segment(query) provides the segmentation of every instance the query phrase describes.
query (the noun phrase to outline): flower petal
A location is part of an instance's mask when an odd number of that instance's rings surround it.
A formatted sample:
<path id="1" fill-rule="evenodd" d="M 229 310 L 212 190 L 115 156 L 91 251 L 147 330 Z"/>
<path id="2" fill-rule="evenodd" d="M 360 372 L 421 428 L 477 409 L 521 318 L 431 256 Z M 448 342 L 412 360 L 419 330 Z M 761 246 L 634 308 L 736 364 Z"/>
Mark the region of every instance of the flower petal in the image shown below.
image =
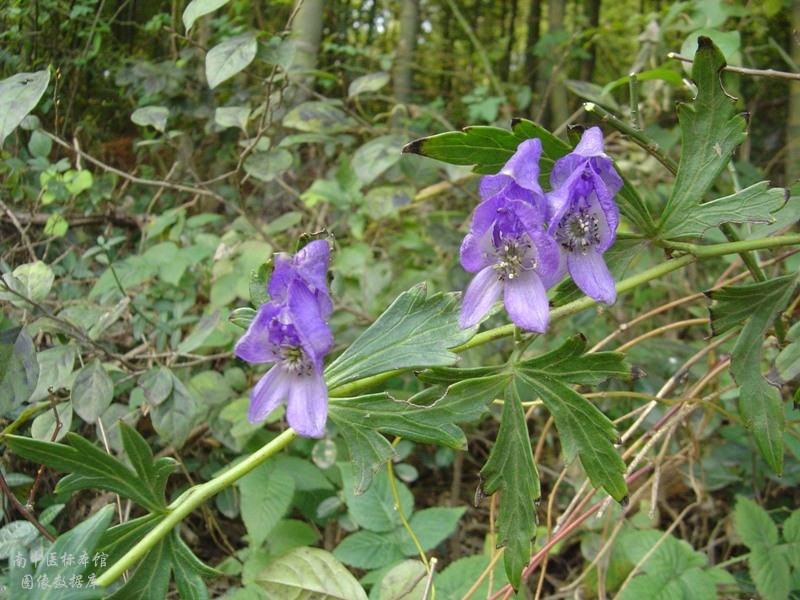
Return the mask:
<path id="1" fill-rule="evenodd" d="M 299 376 L 295 378 L 289 390 L 289 397 L 287 405 L 287 419 L 290 426 L 300 435 L 306 437 L 320 438 L 324 434 L 328 408 L 328 394 L 325 382 L 321 374 L 313 374 L 309 376 Z"/>
<path id="2" fill-rule="evenodd" d="M 288 297 L 288 305 L 294 327 L 300 340 L 302 348 L 313 361 L 318 372 L 322 373 L 322 359 L 333 346 L 333 336 L 330 328 L 323 318 L 318 301 L 317 296 L 308 289 L 307 285 L 299 280 L 294 280 L 289 288 Z"/>
<path id="3" fill-rule="evenodd" d="M 504 305 L 513 323 L 525 330 L 544 334 L 549 323 L 549 305 L 544 285 L 538 275 L 533 271 L 524 271 L 515 279 L 506 282 L 504 294 Z"/>
<path id="4" fill-rule="evenodd" d="M 277 316 L 282 308 L 272 303 L 266 303 L 259 308 L 254 319 L 245 333 L 235 345 L 234 352 L 237 357 L 252 363 L 275 362 L 274 345 L 269 338 L 269 325 L 273 318 Z"/>
<path id="5" fill-rule="evenodd" d="M 294 268 L 292 259 L 289 254 L 280 252 L 273 255 L 273 270 L 267 286 L 267 291 L 272 302 L 281 303 L 285 301 L 287 291 L 290 283 L 296 276 L 296 272 Z"/>
<path id="6" fill-rule="evenodd" d="M 275 365 L 263 376 L 253 389 L 251 393 L 251 400 L 247 419 L 254 424 L 264 420 L 280 403 L 287 399 L 289 392 L 289 387 L 292 382 L 291 376 L 281 369 L 280 365 Z"/>
<path id="7" fill-rule="evenodd" d="M 518 147 L 514 155 L 510 158 L 501 171 L 502 174 L 508 175 L 522 188 L 543 194 L 538 180 L 540 171 L 539 162 L 542 152 L 542 147 L 541 140 L 536 138 L 523 141 Z"/>
<path id="8" fill-rule="evenodd" d="M 578 252 L 568 253 L 567 261 L 569 273 L 578 287 L 592 299 L 609 305 L 614 303 L 617 295 L 613 278 L 601 254 L 590 250 L 585 255 Z"/>
<path id="9" fill-rule="evenodd" d="M 330 257 L 330 246 L 327 240 L 322 239 L 320 240 L 314 240 L 298 251 L 294 259 L 295 264 L 299 274 L 310 286 L 314 291 L 319 290 L 327 290 L 327 273 Z"/>
<path id="10" fill-rule="evenodd" d="M 497 274 L 492 266 L 488 266 L 476 274 L 465 292 L 459 319 L 459 327 L 468 328 L 478 323 L 484 315 L 488 312 L 499 297 L 503 288 L 503 283 L 499 281 Z"/>
<path id="11" fill-rule="evenodd" d="M 573 151 L 577 155 L 585 157 L 605 156 L 604 151 L 604 142 L 602 130 L 599 127 L 595 126 L 586 130 L 583 134 L 578 144 Z"/>

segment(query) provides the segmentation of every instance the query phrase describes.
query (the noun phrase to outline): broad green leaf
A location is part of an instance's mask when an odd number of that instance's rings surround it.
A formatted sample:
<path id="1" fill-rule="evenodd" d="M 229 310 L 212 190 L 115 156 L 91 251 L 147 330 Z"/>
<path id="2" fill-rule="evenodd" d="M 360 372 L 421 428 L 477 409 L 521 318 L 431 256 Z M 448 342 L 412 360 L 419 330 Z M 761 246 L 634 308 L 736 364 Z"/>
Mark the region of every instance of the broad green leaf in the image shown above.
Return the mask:
<path id="1" fill-rule="evenodd" d="M 352 81 L 348 87 L 348 98 L 352 98 L 363 93 L 374 92 L 380 90 L 389 83 L 391 78 L 389 73 L 383 72 L 376 72 L 361 76 Z"/>
<path id="2" fill-rule="evenodd" d="M 59 481 L 56 487 L 57 492 L 71 492 L 79 490 L 96 488 L 115 492 L 126 498 L 130 499 L 151 512 L 162 512 L 164 505 L 163 493 L 160 497 L 154 495 L 143 483 L 134 472 L 117 459 L 75 433 L 70 432 L 65 436 L 70 446 L 11 435 L 6 436 L 7 444 L 12 451 L 27 459 L 47 466 L 57 471 L 71 473 Z"/>
<path id="3" fill-rule="evenodd" d="M 31 338 L 25 327 L 16 327 L 0 332 L 0 415 L 7 416 L 29 399 L 36 388 L 39 376 L 39 366 L 35 349 Z"/>
<path id="4" fill-rule="evenodd" d="M 151 418 L 154 429 L 165 441 L 177 448 L 183 446 L 191 431 L 197 411 L 196 401 L 184 384 L 172 373 L 172 392 L 167 400 L 151 408 Z"/>
<path id="5" fill-rule="evenodd" d="M 5 560 L 14 557 L 18 551 L 25 548 L 35 540 L 40 534 L 33 524 L 26 520 L 17 520 L 9 523 L 0 528 L 0 559 Z"/>
<path id="6" fill-rule="evenodd" d="M 732 287 L 725 287 L 706 294 L 717 303 L 710 309 L 713 335 L 720 335 L 742 321 L 746 322 L 731 353 L 731 373 L 740 387 L 739 400 L 739 409 L 745 425 L 752 434 L 760 451 L 771 468 L 780 475 L 783 463 L 783 433 L 786 427 L 783 404 L 779 391 L 768 382 L 761 372 L 761 362 L 764 338 L 775 317 L 787 304 L 797 284 L 797 275 L 790 275 L 755 284 Z"/>
<path id="7" fill-rule="evenodd" d="M 435 582 L 437 598 L 444 600 L 459 600 L 464 597 L 477 580 L 479 575 L 489 566 L 490 560 L 489 555 L 477 555 L 459 559 L 445 567 L 443 571 L 435 575 Z M 473 598 L 487 598 L 508 583 L 503 567 L 498 561 L 492 573 L 493 577 L 486 577 L 474 593 Z M 492 585 L 490 590 L 490 581 Z"/>
<path id="8" fill-rule="evenodd" d="M 458 382 L 445 389 L 440 387 L 430 388 L 406 401 L 397 400 L 385 393 L 368 395 L 355 398 L 331 399 L 329 406 L 329 417 L 340 429 L 347 445 L 353 466 L 354 482 L 358 495 L 367 489 L 371 483 L 372 475 L 383 463 L 395 454 L 379 432 L 423 443 L 431 443 L 456 449 L 466 447 L 466 438 L 458 425 L 475 421 L 485 412 L 492 400 L 500 395 L 510 380 L 510 374 L 500 374 L 495 376 Z"/>
<path id="9" fill-rule="evenodd" d="M 59 345 L 41 351 L 36 354 L 39 370 L 39 375 L 35 389 L 28 402 L 35 402 L 49 397 L 49 388 L 56 390 L 66 386 L 73 370 L 75 359 L 78 353 L 76 345 Z"/>
<path id="10" fill-rule="evenodd" d="M 56 429 L 56 421 L 54 411 L 48 410 L 42 413 L 35 418 L 31 425 L 31 436 L 35 439 L 46 441 L 58 441 L 62 439 L 70 429 L 73 415 L 73 407 L 72 402 L 65 402 L 57 405 L 56 410 L 58 417 L 61 426 L 55 439 L 53 439 Z"/>
<path id="11" fill-rule="evenodd" d="M 247 529 L 251 546 L 258 547 L 266 540 L 270 532 L 285 515 L 291 504 L 295 489 L 294 480 L 288 472 L 272 463 L 265 463 L 256 468 L 240 480 L 238 484 L 240 493 L 240 507 L 242 518 Z"/>
<path id="12" fill-rule="evenodd" d="M 61 535 L 50 545 L 43 549 L 43 555 L 55 554 L 59 559 L 56 565 L 50 564 L 45 560 L 40 561 L 34 573 L 29 563 L 22 567 L 12 564 L 10 581 L 12 594 L 8 597 L 23 600 L 86 600 L 104 597 L 104 590 L 98 587 L 92 588 L 86 585 L 90 573 L 99 574 L 99 570 L 94 568 L 92 558 L 102 536 L 108 527 L 114 512 L 113 506 L 105 506 L 69 531 Z M 24 588 L 22 584 L 24 575 L 29 575 L 34 582 L 39 582 L 41 578 L 46 578 L 50 583 L 46 589 L 35 584 L 31 590 Z M 84 586 L 80 588 L 69 586 L 70 577 L 81 574 Z M 78 559 L 84 553 L 90 557 L 87 565 L 79 566 Z M 59 560 L 63 556 L 72 556 L 74 561 L 72 564 Z M 60 586 L 56 587 L 56 581 L 60 581 Z"/>
<path id="13" fill-rule="evenodd" d="M 186 31 L 189 30 L 197 19 L 218 9 L 227 4 L 231 0 L 192 0 L 185 8 L 182 16 L 182 20 Z"/>
<path id="14" fill-rule="evenodd" d="M 283 38 L 277 35 L 272 37 L 269 41 L 261 45 L 259 49 L 258 56 L 263 61 L 281 68 L 282 70 L 287 71 L 291 68 L 295 60 L 297 48 L 295 39 Z"/>
<path id="15" fill-rule="evenodd" d="M 66 188 L 70 195 L 76 196 L 89 189 L 90 189 L 93 184 L 93 178 L 91 172 L 87 170 L 74 171 L 70 170 L 65 175 L 64 179 Z"/>
<path id="16" fill-rule="evenodd" d="M 237 127 L 245 131 L 251 112 L 248 106 L 234 106 L 230 107 L 220 107 L 216 108 L 214 116 L 215 123 L 219 126 L 224 128 L 233 127 Z"/>
<path id="17" fill-rule="evenodd" d="M 735 529 L 744 544 L 750 548 L 762 543 L 769 545 L 778 545 L 778 531 L 777 527 L 766 511 L 753 501 L 742 496 L 737 496 L 734 511 L 734 523 Z"/>
<path id="18" fill-rule="evenodd" d="M 209 50 L 206 56 L 206 78 L 211 89 L 240 72 L 250 64 L 255 57 L 257 50 L 256 33 L 245 33 L 228 39 Z"/>
<path id="19" fill-rule="evenodd" d="M 519 588 L 522 571 L 529 561 L 531 554 L 531 541 L 535 537 L 537 523 L 536 504 L 541 496 L 540 479 L 534 462 L 526 418 L 515 382 L 506 389 L 500 427 L 496 441 L 491 450 L 489 458 L 480 472 L 481 481 L 480 492 L 488 496 L 502 490 L 497 526 L 499 530 L 498 545 L 505 547 L 504 558 L 505 571 L 514 589 Z"/>
<path id="20" fill-rule="evenodd" d="M 774 369 L 774 373 L 771 373 L 770 379 L 782 383 L 788 382 L 800 376 L 800 343 L 794 342 L 786 346 L 779 354 L 775 361 Z"/>
<path id="21" fill-rule="evenodd" d="M 331 103 L 327 102 L 305 102 L 295 107 L 283 117 L 283 126 L 306 132 L 319 134 L 321 133 L 330 134 L 346 132 L 357 128 L 357 122 Z"/>
<path id="22" fill-rule="evenodd" d="M 404 555 L 397 542 L 390 534 L 370 531 L 359 531 L 344 538 L 338 546 L 333 550 L 333 556 L 337 559 L 350 566 L 362 569 L 379 569 L 402 559 Z"/>
<path id="23" fill-rule="evenodd" d="M 702 237 L 707 230 L 725 223 L 771 223 L 776 220 L 770 214 L 781 209 L 788 198 L 788 190 L 780 188 L 769 188 L 769 183 L 765 181 L 753 185 L 732 195 L 706 202 L 695 209 L 688 218 L 674 226 L 668 234 L 672 237 Z"/>
<path id="24" fill-rule="evenodd" d="M 407 139 L 405 135 L 392 134 L 373 138 L 355 151 L 352 158 L 353 170 L 364 185 L 369 185 L 378 177 L 400 160 L 402 148 Z"/>
<path id="25" fill-rule="evenodd" d="M 419 559 L 404 561 L 394 567 L 381 579 L 379 591 L 379 600 L 416 600 L 424 596 L 428 578 L 425 565 Z"/>
<path id="26" fill-rule="evenodd" d="M 326 370 L 326 379 L 331 390 L 345 383 L 371 375 L 398 369 L 421 368 L 453 365 L 458 357 L 447 349 L 460 345 L 472 337 L 475 328 L 461 329 L 458 324 L 459 307 L 456 295 L 439 293 L 428 297 L 426 286 L 421 284 L 401 294 L 383 314 L 341 355 Z"/>
<path id="27" fill-rule="evenodd" d="M 178 345 L 177 350 L 182 353 L 189 353 L 203 345 L 206 340 L 216 328 L 220 319 L 220 313 L 218 309 L 202 317 L 192 330 Z"/>
<path id="28" fill-rule="evenodd" d="M 663 238 L 675 237 L 673 230 L 685 230 L 687 221 L 695 221 L 701 203 L 706 193 L 730 160 L 731 154 L 746 136 L 746 119 L 742 115 L 734 113 L 734 99 L 727 94 L 720 81 L 721 71 L 726 65 L 722 54 L 709 38 L 700 36 L 691 76 L 699 91 L 692 105 L 679 103 L 678 113 L 682 134 L 681 160 L 672 193 L 663 211 L 658 227 L 658 234 Z"/>
<path id="29" fill-rule="evenodd" d="M 517 365 L 520 378 L 543 402 L 552 415 L 559 433 L 565 463 L 569 463 L 578 455 L 590 480 L 595 487 L 602 487 L 619 502 L 626 502 L 627 490 L 624 478 L 625 465 L 614 446 L 618 442 L 619 436 L 613 423 L 589 401 L 567 384 L 595 385 L 611 376 L 624 380 L 632 379 L 635 373 L 633 368 L 623 362 L 623 355 L 611 352 L 584 354 L 586 341 L 581 334 L 567 340 L 560 348 Z"/>
<path id="30" fill-rule="evenodd" d="M 800 569 L 800 510 L 794 510 L 791 514 L 789 518 L 784 521 L 782 534 L 789 547 L 788 552 L 789 558 L 795 570 Z"/>
<path id="31" fill-rule="evenodd" d="M 350 515 L 360 526 L 373 532 L 382 533 L 390 532 L 401 526 L 402 522 L 395 508 L 394 499 L 387 470 L 382 470 L 375 478 L 373 485 L 361 495 L 356 495 L 355 490 L 346 484 L 351 480 L 351 465 L 340 462 L 339 466 L 344 484 L 345 500 Z M 401 482 L 395 481 L 402 510 L 406 518 L 410 517 L 413 510 L 413 496 L 406 486 Z"/>
<path id="32" fill-rule="evenodd" d="M 43 231 L 46 235 L 58 237 L 61 237 L 65 235 L 68 229 L 69 225 L 65 218 L 58 213 L 52 213 L 48 218 Z"/>
<path id="33" fill-rule="evenodd" d="M 169 109 L 162 106 L 150 106 L 137 109 L 131 115 L 131 121 L 140 126 L 151 126 L 158 131 L 162 133 L 165 131 L 166 123 L 169 116 Z"/>
<path id="34" fill-rule="evenodd" d="M 749 572 L 761 597 L 771 600 L 785 600 L 789 597 L 790 587 L 790 568 L 786 555 L 780 548 L 761 543 L 751 548 L 749 559 Z"/>
<path id="35" fill-rule="evenodd" d="M 267 542 L 271 556 L 278 556 L 294 548 L 316 544 L 320 538 L 319 532 L 314 530 L 307 522 L 294 519 L 282 519 L 271 531 L 268 537 Z"/>
<path id="36" fill-rule="evenodd" d="M 367 600 L 366 594 L 353 576 L 329 553 L 323 550 L 314 548 L 295 548 L 273 561 L 258 575 L 257 582 L 267 593 L 267 597 L 285 600 L 300 600 L 313 598 L 315 600 Z"/>
<path id="37" fill-rule="evenodd" d="M 455 532 L 458 522 L 466 511 L 466 507 L 449 508 L 439 507 L 434 507 L 415 512 L 409 520 L 410 527 L 417 537 L 422 549 L 427 552 L 433 549 Z M 417 555 L 418 551 L 413 541 L 405 528 L 398 529 L 400 547 L 406 556 L 412 556 Z"/>
<path id="38" fill-rule="evenodd" d="M 152 407 L 160 404 L 168 398 L 172 392 L 173 386 L 173 376 L 171 371 L 166 367 L 161 366 L 154 367 L 139 377 L 137 384 L 142 390 L 145 398 Z"/>
<path id="39" fill-rule="evenodd" d="M 87 423 L 93 423 L 101 416 L 113 400 L 114 384 L 100 361 L 96 358 L 77 372 L 71 391 L 72 404 L 76 413 Z"/>
<path id="40" fill-rule="evenodd" d="M 54 279 L 54 274 L 50 267 L 40 260 L 35 262 L 21 265 L 10 274 L 5 274 L 2 278 L 6 285 L 18 294 L 5 289 L 4 285 L 0 283 L 0 300 L 6 301 L 20 308 L 31 308 L 30 304 L 26 299 L 38 303 L 45 299 L 51 289 Z"/>
<path id="41" fill-rule="evenodd" d="M 41 71 L 30 73 L 20 73 L 0 81 L 0 147 L 6 138 L 36 106 L 46 90 L 50 79 L 50 70 L 48 68 Z"/>
<path id="42" fill-rule="evenodd" d="M 244 164 L 244 168 L 247 173 L 256 179 L 263 182 L 269 182 L 274 180 L 284 171 L 292 166 L 293 160 L 293 156 L 289 151 L 282 148 L 273 148 L 266 152 L 258 152 L 250 154 L 245 160 Z"/>

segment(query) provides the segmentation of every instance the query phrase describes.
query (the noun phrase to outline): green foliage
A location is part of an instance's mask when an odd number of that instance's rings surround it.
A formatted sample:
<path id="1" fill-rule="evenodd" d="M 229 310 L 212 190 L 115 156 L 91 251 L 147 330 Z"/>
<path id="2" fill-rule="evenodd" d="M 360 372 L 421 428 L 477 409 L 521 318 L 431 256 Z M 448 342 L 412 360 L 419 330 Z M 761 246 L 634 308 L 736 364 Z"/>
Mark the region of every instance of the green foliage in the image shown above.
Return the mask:
<path id="1" fill-rule="evenodd" d="M 325 374 L 329 387 L 333 390 L 356 379 L 400 369 L 420 368 L 453 365 L 458 357 L 447 349 L 460 345 L 474 335 L 472 329 L 462 330 L 458 325 L 458 307 L 455 294 L 437 294 L 427 297 L 427 289 L 423 283 L 400 295 L 369 329 L 326 369 Z"/>
<path id="2" fill-rule="evenodd" d="M 707 294 L 717 303 L 711 310 L 712 328 L 715 335 L 720 335 L 746 319 L 745 324 L 731 353 L 731 372 L 740 387 L 739 409 L 746 426 L 751 432 L 761 453 L 771 468 L 778 474 L 782 473 L 784 452 L 783 433 L 786 427 L 786 419 L 782 400 L 778 391 L 761 373 L 761 361 L 764 336 L 779 312 L 786 306 L 797 284 L 797 276 L 791 275 L 755 284 L 722 288 Z"/>
<path id="3" fill-rule="evenodd" d="M 624 480 L 625 465 L 614 447 L 618 440 L 618 434 L 612 422 L 583 396 L 572 389 L 568 384 L 595 385 L 609 377 L 631 380 L 638 374 L 638 370 L 623 363 L 623 355 L 609 352 L 584 354 L 587 340 L 580 334 L 568 340 L 558 349 L 515 365 L 521 380 L 529 387 L 534 396 L 538 395 L 553 416 L 559 432 L 565 463 L 569 463 L 578 455 L 594 487 L 602 486 L 610 495 L 623 504 L 627 503 L 627 487 Z"/>
<path id="4" fill-rule="evenodd" d="M 32 73 L 19 73 L 1 81 L 0 82 L 0 120 L 0 146 L 5 139 L 37 105 L 47 89 L 50 79 L 50 68 Z"/>
<path id="5" fill-rule="evenodd" d="M 501 504 L 497 524 L 499 530 L 498 545 L 505 547 L 504 560 L 506 576 L 514 589 L 519 589 L 521 573 L 531 557 L 531 541 L 535 537 L 537 521 L 536 506 L 541 496 L 540 478 L 533 460 L 532 450 L 525 417 L 516 382 L 506 389 L 500 428 L 488 460 L 480 472 L 481 477 L 480 492 L 488 496 L 502 490 Z"/>
<path id="6" fill-rule="evenodd" d="M 793 511 L 783 524 L 782 535 L 779 535 L 778 528 L 768 513 L 752 500 L 739 496 L 734 507 L 734 523 L 736 530 L 742 541 L 749 549 L 749 573 L 758 591 L 763 597 L 778 600 L 789 598 L 790 593 L 799 589 L 791 575 L 800 569 L 800 510 Z"/>
<path id="7" fill-rule="evenodd" d="M 26 329 L 22 327 L 16 327 L 0 332 L 0 415 L 8 415 L 29 399 L 36 388 L 39 377 L 39 365 L 32 340 Z"/>
<path id="8" fill-rule="evenodd" d="M 679 104 L 678 111 L 682 135 L 681 160 L 672 193 L 661 215 L 658 228 L 659 235 L 665 239 L 676 236 L 675 231 L 685 231 L 684 222 L 703 221 L 725 218 L 716 208 L 707 208 L 701 204 L 706 193 L 730 160 L 731 154 L 745 138 L 746 121 L 743 115 L 734 113 L 734 99 L 728 95 L 722 86 L 720 78 L 725 62 L 723 55 L 708 37 L 699 37 L 699 45 L 692 71 L 692 77 L 698 91 L 693 105 Z M 721 205 L 732 205 L 735 201 L 729 200 L 724 202 L 720 200 Z"/>

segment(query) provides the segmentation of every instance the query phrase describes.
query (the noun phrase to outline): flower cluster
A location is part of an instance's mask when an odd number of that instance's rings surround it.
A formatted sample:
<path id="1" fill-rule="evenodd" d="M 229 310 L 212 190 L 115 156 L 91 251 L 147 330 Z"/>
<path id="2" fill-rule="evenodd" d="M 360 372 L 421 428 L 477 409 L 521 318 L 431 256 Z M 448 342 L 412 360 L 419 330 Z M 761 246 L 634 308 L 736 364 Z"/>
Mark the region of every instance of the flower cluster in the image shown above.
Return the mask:
<path id="1" fill-rule="evenodd" d="M 327 285 L 327 272 L 331 248 L 326 240 L 316 240 L 305 246 L 293 257 L 284 253 L 275 254 L 274 270 L 267 289 L 272 301 L 261 306 L 247 331 L 237 343 L 233 351 L 240 358 L 252 363 L 276 363 L 253 388 L 248 418 L 252 423 L 262 421 L 284 400 L 287 406 L 286 412 L 289 425 L 301 436 L 319 438 L 324 434 L 327 414 L 328 394 L 322 371 L 322 361 L 333 345 L 333 337 L 327 321 L 332 311 L 332 304 Z"/>
<path id="2" fill-rule="evenodd" d="M 459 323 L 463 329 L 477 324 L 501 295 L 511 320 L 522 329 L 544 334 L 549 322 L 549 306 L 545 290 L 557 284 L 567 271 L 578 287 L 593 299 L 611 305 L 616 299 L 615 284 L 602 255 L 613 243 L 619 220 L 619 210 L 613 198 L 623 184 L 610 159 L 603 151 L 603 137 L 599 127 L 587 129 L 574 151 L 558 160 L 552 170 L 550 180 L 552 190 L 545 193 L 539 184 L 539 162 L 542 152 L 541 140 L 533 139 L 524 141 L 498 174 L 484 177 L 480 185 L 481 204 L 475 210 L 469 232 L 461 245 L 461 263 L 466 270 L 476 274 L 465 293 Z"/>

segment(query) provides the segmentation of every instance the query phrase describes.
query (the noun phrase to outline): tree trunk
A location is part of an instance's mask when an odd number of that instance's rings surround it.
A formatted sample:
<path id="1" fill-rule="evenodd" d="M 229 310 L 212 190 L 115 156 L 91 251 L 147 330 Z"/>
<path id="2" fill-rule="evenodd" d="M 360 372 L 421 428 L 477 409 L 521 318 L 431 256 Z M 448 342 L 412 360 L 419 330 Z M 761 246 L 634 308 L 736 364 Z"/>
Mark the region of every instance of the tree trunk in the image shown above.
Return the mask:
<path id="1" fill-rule="evenodd" d="M 296 48 L 296 52 L 293 69 L 299 72 L 292 78 L 299 88 L 290 96 L 292 102 L 297 103 L 302 102 L 308 95 L 308 89 L 313 87 L 314 76 L 309 73 L 317 67 L 318 55 L 320 46 L 323 17 L 323 0 L 296 0 L 302 3 L 292 23 L 292 34 Z"/>
<path id="2" fill-rule="evenodd" d="M 791 185 L 800 178 L 800 81 L 791 81 L 790 88 L 786 143 L 787 144 L 785 172 L 787 186 Z M 792 0 L 792 30 L 796 32 L 800 31 L 800 0 Z M 792 57 L 795 64 L 800 64 L 800 47 L 795 38 L 791 35 Z"/>
<path id="3" fill-rule="evenodd" d="M 399 37 L 395 55 L 395 62 L 393 72 L 393 88 L 395 103 L 403 105 L 409 104 L 412 92 L 413 70 L 414 55 L 419 24 L 419 0 L 402 0 L 401 8 Z M 399 116 L 401 112 L 394 112 L 393 126 L 401 126 L 403 119 Z"/>
<path id="4" fill-rule="evenodd" d="M 518 0 L 511 0 L 510 12 L 508 22 L 507 33 L 506 31 L 507 39 L 506 49 L 500 64 L 500 75 L 503 81 L 507 83 L 510 79 L 511 56 L 513 51 L 515 38 L 515 26 L 517 18 L 518 8 Z"/>
<path id="5" fill-rule="evenodd" d="M 525 80 L 531 89 L 535 90 L 538 77 L 538 60 L 534 53 L 534 49 L 540 38 L 541 12 L 541 0 L 530 0 L 529 14 L 527 25 L 527 31 L 525 55 Z"/>
<path id="6" fill-rule="evenodd" d="M 581 62 L 581 68 L 580 77 L 582 81 L 591 82 L 593 79 L 596 60 L 596 45 L 593 41 L 588 44 L 587 49 L 589 56 Z M 587 29 L 596 31 L 599 26 L 601 0 L 586 0 L 584 6 Z"/>

